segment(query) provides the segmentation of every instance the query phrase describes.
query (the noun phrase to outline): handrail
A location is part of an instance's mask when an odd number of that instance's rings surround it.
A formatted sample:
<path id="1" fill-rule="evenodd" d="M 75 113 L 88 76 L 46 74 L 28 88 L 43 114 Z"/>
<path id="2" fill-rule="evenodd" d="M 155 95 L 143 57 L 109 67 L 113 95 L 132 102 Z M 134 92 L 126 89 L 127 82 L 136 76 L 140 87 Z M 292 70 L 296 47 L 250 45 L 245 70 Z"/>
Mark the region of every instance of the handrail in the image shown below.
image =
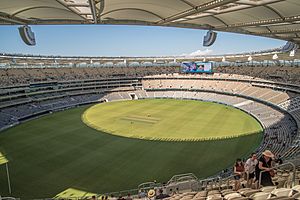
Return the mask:
<path id="1" fill-rule="evenodd" d="M 112 195 L 116 197 L 117 196 L 123 196 L 129 194 L 131 194 L 133 196 L 137 195 L 139 191 L 138 189 L 130 189 L 128 190 L 124 190 L 116 192 L 104 193 L 103 195 L 108 196 L 112 196 Z M 98 197 L 102 195 L 98 195 L 97 195 Z"/>
<path id="2" fill-rule="evenodd" d="M 199 183 L 201 187 L 201 190 L 204 184 L 202 183 L 206 183 L 205 186 L 206 188 L 210 182 L 214 184 L 212 185 L 217 185 L 219 182 L 219 190 L 221 185 L 220 184 L 221 177 L 212 177 L 214 178 L 210 178 L 199 180 Z"/>
<path id="3" fill-rule="evenodd" d="M 151 182 L 147 182 L 143 183 L 142 183 L 139 185 L 138 186 L 139 191 L 141 189 L 145 189 L 161 186 L 162 184 L 161 183 Z"/>
<path id="4" fill-rule="evenodd" d="M 293 170 L 292 183 L 291 187 L 292 186 L 296 185 L 295 184 L 296 176 L 296 169 L 295 165 L 291 162 L 287 162 L 287 163 L 270 168 L 271 170 L 274 169 L 279 169 L 280 167 L 287 166 L 292 166 Z M 261 187 L 261 183 L 262 173 L 267 172 L 270 170 L 262 170 L 259 175 L 258 189 L 259 188 Z"/>
<path id="5" fill-rule="evenodd" d="M 233 178 L 234 178 L 235 175 L 231 175 L 225 178 L 220 179 L 220 185 L 224 182 L 226 182 L 227 189 L 229 189 L 229 184 L 230 186 L 229 181 Z"/>
<path id="6" fill-rule="evenodd" d="M 197 176 L 196 176 L 192 173 L 188 173 L 184 174 L 175 175 L 166 183 L 168 184 L 173 183 L 179 181 L 180 181 L 181 178 L 185 178 L 190 177 L 191 179 L 198 180 Z"/>

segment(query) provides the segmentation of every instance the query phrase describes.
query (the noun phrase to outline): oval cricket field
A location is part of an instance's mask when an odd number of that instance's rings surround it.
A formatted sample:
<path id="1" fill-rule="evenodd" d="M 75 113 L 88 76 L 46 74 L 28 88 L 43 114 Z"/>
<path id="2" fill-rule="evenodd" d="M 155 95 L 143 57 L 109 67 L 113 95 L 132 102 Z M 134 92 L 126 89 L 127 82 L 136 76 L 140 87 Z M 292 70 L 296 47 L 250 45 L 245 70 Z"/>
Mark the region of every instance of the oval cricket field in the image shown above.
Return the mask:
<path id="1" fill-rule="evenodd" d="M 84 112 L 82 119 L 87 125 L 95 129 L 111 134 L 125 137 L 151 140 L 174 141 L 193 141 L 212 140 L 229 138 L 258 133 L 263 131 L 259 122 L 252 116 L 238 109 L 229 106 L 216 103 L 191 100 L 159 99 L 142 99 L 144 100 L 125 101 L 121 101 L 97 104 Z"/>

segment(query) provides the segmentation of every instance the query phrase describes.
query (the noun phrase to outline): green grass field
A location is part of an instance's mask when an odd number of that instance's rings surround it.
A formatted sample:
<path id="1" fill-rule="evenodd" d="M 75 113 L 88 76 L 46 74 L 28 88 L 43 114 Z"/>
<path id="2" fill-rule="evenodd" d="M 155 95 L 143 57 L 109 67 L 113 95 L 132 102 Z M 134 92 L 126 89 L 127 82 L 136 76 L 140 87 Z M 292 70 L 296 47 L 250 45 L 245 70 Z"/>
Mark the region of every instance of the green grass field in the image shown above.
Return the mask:
<path id="1" fill-rule="evenodd" d="M 255 118 L 236 108 L 215 103 L 190 100 L 160 99 L 144 99 L 144 100 L 113 102 L 95 105 L 87 110 L 83 115 L 83 121 L 93 128 L 109 133 L 120 136 L 156 140 L 173 140 L 177 141 L 184 140 L 202 140 L 214 138 L 221 138 L 234 137 L 261 132 L 262 128 Z"/>
<path id="2" fill-rule="evenodd" d="M 117 136 L 101 132 L 89 127 L 81 121 L 81 116 L 89 106 L 85 106 L 52 114 L 22 124 L 0 133 L 0 152 L 4 154 L 9 161 L 9 165 L 13 192 L 12 196 L 20 197 L 26 199 L 52 197 L 70 188 L 88 192 L 101 193 L 136 188 L 139 183 L 156 180 L 160 182 L 168 181 L 172 175 L 191 172 L 200 177 L 206 177 L 212 175 L 226 167 L 231 166 L 236 158 L 246 156 L 258 146 L 261 140 L 261 134 L 255 134 L 229 139 L 195 142 L 189 141 L 179 142 L 151 140 L 142 140 Z M 8 195 L 5 169 L 5 165 L 0 165 L 0 194 L 4 196 Z M 151 115 L 154 122 L 156 117 Z M 100 117 L 106 118 L 106 114 Z M 202 113 L 195 110 L 199 115 Z"/>

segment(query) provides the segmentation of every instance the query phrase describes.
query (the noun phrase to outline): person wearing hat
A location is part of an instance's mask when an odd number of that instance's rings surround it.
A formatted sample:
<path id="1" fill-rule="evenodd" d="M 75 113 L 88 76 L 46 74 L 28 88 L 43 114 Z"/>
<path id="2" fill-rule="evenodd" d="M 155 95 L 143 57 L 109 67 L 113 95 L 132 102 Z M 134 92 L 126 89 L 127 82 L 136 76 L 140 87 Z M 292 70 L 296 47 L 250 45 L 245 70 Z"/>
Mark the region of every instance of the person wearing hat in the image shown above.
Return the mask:
<path id="1" fill-rule="evenodd" d="M 260 184 L 263 186 L 273 186 L 272 177 L 271 175 L 273 175 L 272 173 L 274 172 L 272 168 L 272 163 L 274 156 L 274 154 L 269 150 L 265 150 L 262 154 L 262 155 L 258 161 L 259 161 L 257 165 L 256 166 L 255 172 L 257 184 L 259 184 L 259 180 L 260 174 L 262 171 L 261 182 Z"/>
<path id="2" fill-rule="evenodd" d="M 147 194 L 149 200 L 150 199 L 155 199 L 155 197 L 156 193 L 154 189 L 150 189 Z"/>

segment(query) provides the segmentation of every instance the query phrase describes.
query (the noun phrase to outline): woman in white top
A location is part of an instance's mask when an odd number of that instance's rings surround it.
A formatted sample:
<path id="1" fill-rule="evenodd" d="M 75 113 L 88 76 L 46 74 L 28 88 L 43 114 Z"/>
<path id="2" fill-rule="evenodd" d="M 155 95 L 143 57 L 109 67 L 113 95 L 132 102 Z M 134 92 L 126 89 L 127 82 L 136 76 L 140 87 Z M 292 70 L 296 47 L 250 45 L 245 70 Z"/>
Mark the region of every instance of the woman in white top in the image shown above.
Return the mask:
<path id="1" fill-rule="evenodd" d="M 245 166 L 245 170 L 247 177 L 247 186 L 248 188 L 252 188 L 253 181 L 255 177 L 255 168 L 258 163 L 257 157 L 255 153 L 252 153 L 250 158 L 246 161 Z"/>

